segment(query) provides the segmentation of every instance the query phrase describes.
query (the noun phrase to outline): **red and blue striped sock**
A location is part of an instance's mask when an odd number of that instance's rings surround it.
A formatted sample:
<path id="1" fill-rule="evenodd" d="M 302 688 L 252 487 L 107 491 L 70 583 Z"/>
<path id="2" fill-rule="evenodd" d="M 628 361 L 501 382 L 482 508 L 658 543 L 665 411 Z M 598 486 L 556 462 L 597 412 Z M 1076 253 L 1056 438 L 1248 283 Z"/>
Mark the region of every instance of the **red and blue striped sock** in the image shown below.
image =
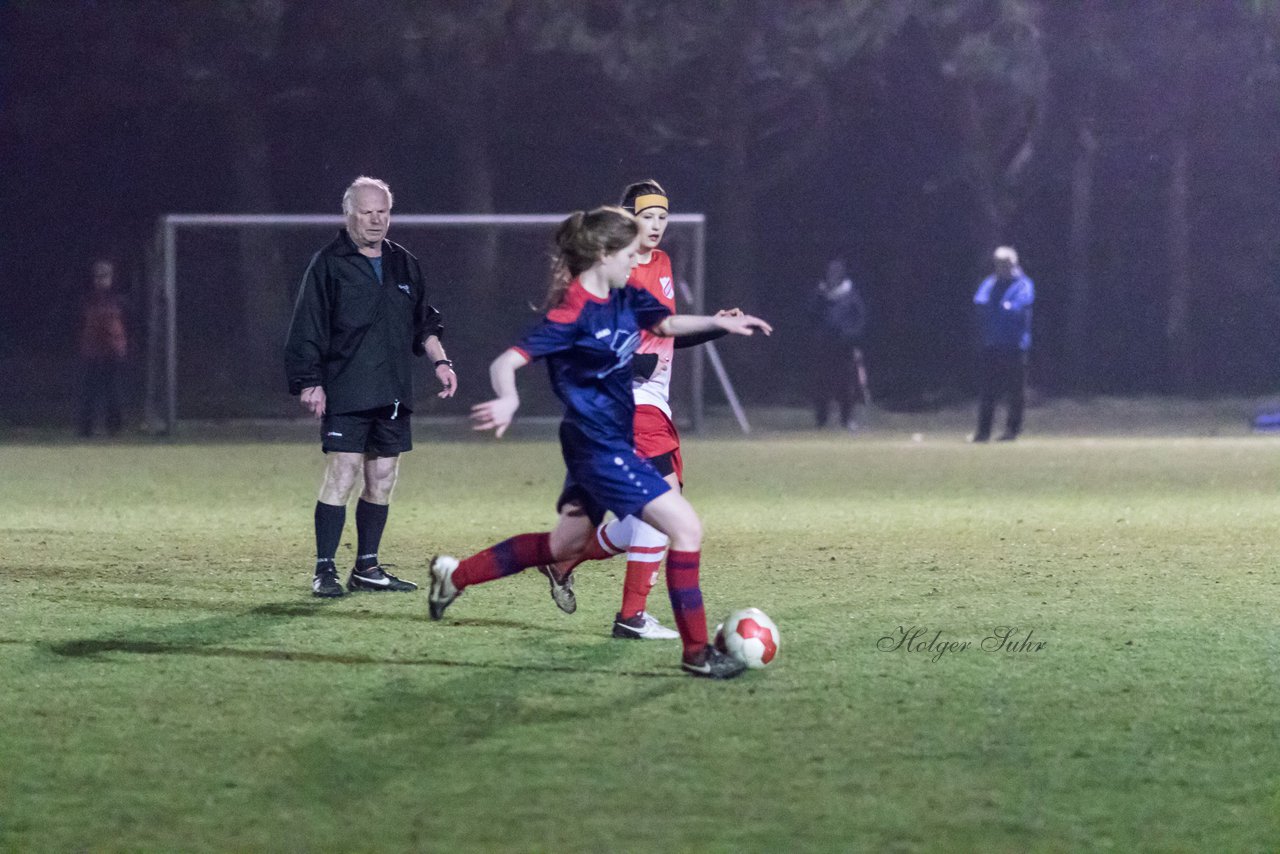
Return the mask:
<path id="1" fill-rule="evenodd" d="M 667 553 L 666 576 L 669 596 L 677 628 L 682 640 L 684 656 L 690 658 L 700 652 L 707 644 L 707 628 L 702 596 L 699 584 L 700 551 L 679 551 L 672 549 Z"/>
<path id="2" fill-rule="evenodd" d="M 461 561 L 451 579 L 457 590 L 476 584 L 484 583 L 514 574 L 532 566 L 553 563 L 553 558 L 549 543 L 551 534 L 543 532 L 518 535 L 496 544 Z"/>

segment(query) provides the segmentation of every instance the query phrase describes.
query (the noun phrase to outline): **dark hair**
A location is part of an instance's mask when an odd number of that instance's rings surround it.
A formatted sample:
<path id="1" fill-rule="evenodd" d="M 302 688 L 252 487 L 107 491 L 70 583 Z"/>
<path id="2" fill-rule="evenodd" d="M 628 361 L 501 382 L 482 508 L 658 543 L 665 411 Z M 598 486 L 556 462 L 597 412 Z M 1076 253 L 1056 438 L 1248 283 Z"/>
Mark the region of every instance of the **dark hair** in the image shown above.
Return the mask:
<path id="1" fill-rule="evenodd" d="M 630 184 L 624 191 L 620 205 L 630 213 L 635 213 L 634 204 L 636 198 L 642 195 L 651 194 L 656 194 L 668 197 L 667 193 L 657 181 L 652 179 L 642 181 Z"/>
<path id="2" fill-rule="evenodd" d="M 603 206 L 588 212 L 576 211 L 561 223 L 555 234 L 555 251 L 552 258 L 550 284 L 542 310 L 553 308 L 560 303 L 571 281 L 600 260 L 604 255 L 616 252 L 631 243 L 639 231 L 637 222 L 633 215 L 619 207 Z"/>

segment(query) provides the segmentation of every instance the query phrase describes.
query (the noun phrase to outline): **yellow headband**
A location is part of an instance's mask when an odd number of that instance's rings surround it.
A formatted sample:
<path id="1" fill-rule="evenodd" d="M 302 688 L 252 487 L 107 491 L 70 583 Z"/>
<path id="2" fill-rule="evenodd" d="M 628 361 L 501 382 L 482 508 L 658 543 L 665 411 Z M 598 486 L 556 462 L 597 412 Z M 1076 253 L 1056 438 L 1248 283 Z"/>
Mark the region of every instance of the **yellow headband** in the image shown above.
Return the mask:
<path id="1" fill-rule="evenodd" d="M 646 209 L 652 207 L 659 207 L 665 210 L 669 210 L 668 200 L 666 196 L 659 194 L 645 194 L 636 197 L 633 203 L 633 210 L 637 214 Z"/>

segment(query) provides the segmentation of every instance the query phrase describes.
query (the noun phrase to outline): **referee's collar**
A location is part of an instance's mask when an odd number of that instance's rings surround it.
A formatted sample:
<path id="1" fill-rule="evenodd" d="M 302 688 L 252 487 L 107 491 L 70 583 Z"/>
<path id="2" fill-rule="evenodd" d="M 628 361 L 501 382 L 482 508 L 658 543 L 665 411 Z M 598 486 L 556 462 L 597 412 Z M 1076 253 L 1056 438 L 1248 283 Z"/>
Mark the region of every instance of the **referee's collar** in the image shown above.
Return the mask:
<path id="1" fill-rule="evenodd" d="M 341 247 L 340 255 L 349 255 L 360 254 L 359 249 L 351 238 L 349 233 L 345 227 L 340 229 L 335 243 Z M 381 251 L 383 255 L 396 251 L 397 245 L 385 238 L 381 242 Z"/>

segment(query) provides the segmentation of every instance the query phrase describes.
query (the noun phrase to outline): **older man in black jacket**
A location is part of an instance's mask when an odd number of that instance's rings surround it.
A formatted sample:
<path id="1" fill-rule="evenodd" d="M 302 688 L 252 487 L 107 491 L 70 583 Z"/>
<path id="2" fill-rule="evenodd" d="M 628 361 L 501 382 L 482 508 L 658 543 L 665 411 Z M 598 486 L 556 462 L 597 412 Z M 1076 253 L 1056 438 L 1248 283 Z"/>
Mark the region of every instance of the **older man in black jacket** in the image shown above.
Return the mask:
<path id="1" fill-rule="evenodd" d="M 429 304 L 418 259 L 386 238 L 393 198 L 389 187 L 380 180 L 360 176 L 349 186 L 342 198 L 347 227 L 311 260 L 299 291 L 285 349 L 285 361 L 290 393 L 300 395 L 301 404 L 321 421 L 322 449 L 329 456 L 315 512 L 317 557 L 312 587 L 315 596 L 336 597 L 344 594 L 334 560 L 345 522 L 346 508 L 358 476 L 363 472 L 363 489 L 356 507 L 357 557 L 345 588 L 350 591 L 413 591 L 416 585 L 385 572 L 377 554 L 398 472 L 399 454 L 412 449 L 410 414 L 413 403 L 411 355 L 428 355 L 443 389 L 437 395 L 445 399 L 455 394 L 458 382 L 440 339 L 443 331 L 439 312 Z"/>

